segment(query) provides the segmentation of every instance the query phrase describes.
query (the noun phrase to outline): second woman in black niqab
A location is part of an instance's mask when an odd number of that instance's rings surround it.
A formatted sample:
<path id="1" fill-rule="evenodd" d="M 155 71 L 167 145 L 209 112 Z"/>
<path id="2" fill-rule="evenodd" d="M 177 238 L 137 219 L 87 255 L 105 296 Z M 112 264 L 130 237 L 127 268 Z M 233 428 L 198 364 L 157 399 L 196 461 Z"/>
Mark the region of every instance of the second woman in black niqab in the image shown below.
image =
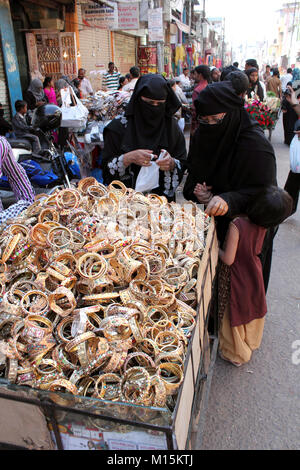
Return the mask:
<path id="1" fill-rule="evenodd" d="M 200 202 L 195 194 L 196 186 L 205 182 L 207 186 L 212 187 L 212 195 L 217 196 L 229 207 L 226 216 L 217 217 L 217 224 L 218 238 L 222 246 L 230 220 L 238 215 L 246 213 L 246 209 L 251 199 L 266 186 L 277 185 L 276 178 L 276 162 L 273 148 L 256 122 L 250 118 L 244 107 L 244 100 L 237 95 L 230 81 L 225 81 L 210 85 L 200 93 L 199 97 L 195 104 L 198 116 L 203 117 L 227 113 L 219 124 L 211 125 L 200 123 L 194 137 L 187 160 L 188 174 L 184 189 L 184 197 L 188 200 Z M 264 247 L 263 260 L 265 286 L 267 289 L 270 271 L 272 252 L 272 239 L 275 231 L 269 231 Z"/>
<path id="2" fill-rule="evenodd" d="M 163 149 L 169 153 L 169 159 L 170 167 L 164 165 L 160 167 L 159 188 L 154 188 L 151 192 L 161 195 L 165 195 L 170 200 L 174 199 L 175 192 L 183 176 L 184 171 L 183 163 L 186 159 L 186 149 L 184 136 L 178 125 L 174 115 L 181 105 L 173 90 L 168 83 L 162 76 L 154 74 L 148 74 L 141 77 L 136 84 L 133 94 L 127 106 L 124 116 L 118 116 L 104 129 L 103 171 L 105 184 L 109 184 L 113 179 L 118 179 L 124 182 L 127 187 L 135 187 L 136 180 L 142 166 L 148 166 L 151 154 L 158 156 Z M 126 164 L 128 155 L 130 155 L 130 164 L 124 165 L 124 156 Z"/>

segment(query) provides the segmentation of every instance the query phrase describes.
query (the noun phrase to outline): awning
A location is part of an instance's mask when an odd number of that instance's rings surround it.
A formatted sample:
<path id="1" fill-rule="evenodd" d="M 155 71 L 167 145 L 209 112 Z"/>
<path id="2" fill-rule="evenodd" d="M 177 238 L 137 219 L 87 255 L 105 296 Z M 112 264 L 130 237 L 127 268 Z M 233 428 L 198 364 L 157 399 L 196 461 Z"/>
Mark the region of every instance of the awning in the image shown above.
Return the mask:
<path id="1" fill-rule="evenodd" d="M 174 20 L 177 26 L 180 30 L 186 34 L 190 34 L 190 29 L 189 25 L 187 25 L 176 19 Z"/>
<path id="2" fill-rule="evenodd" d="M 51 9 L 56 9 L 61 5 L 69 5 L 75 2 L 73 1 L 75 0 L 22 0 L 21 4 L 22 3 L 35 4 L 39 6 L 42 6 L 47 7 Z"/>

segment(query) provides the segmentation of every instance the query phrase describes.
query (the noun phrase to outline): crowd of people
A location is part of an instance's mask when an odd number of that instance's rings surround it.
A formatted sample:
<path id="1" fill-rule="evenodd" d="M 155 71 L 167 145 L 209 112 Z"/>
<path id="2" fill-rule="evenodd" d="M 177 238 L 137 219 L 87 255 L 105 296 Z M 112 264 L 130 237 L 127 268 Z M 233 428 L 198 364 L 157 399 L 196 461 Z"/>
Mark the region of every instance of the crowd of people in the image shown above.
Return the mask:
<path id="1" fill-rule="evenodd" d="M 102 78 L 102 89 L 106 91 L 126 91 L 130 97 L 125 113 L 114 118 L 104 129 L 104 146 L 102 158 L 103 177 L 106 185 L 117 179 L 123 182 L 130 188 L 135 188 L 141 169 L 151 167 L 156 160 L 159 168 L 158 182 L 149 192 L 165 196 L 169 202 L 175 201 L 176 191 L 185 176 L 183 193 L 186 200 L 204 205 L 206 214 L 215 217 L 220 250 L 219 280 L 220 354 L 223 359 L 238 367 L 250 360 L 253 351 L 260 346 L 267 311 L 266 294 L 270 276 L 273 242 L 278 226 L 296 210 L 299 194 L 299 173 L 291 172 L 284 190 L 277 186 L 276 161 L 274 150 L 263 131 L 245 110 L 245 99 L 255 98 L 263 102 L 269 90 L 282 99 L 285 118 L 293 128 L 291 138 L 300 140 L 300 106 L 293 83 L 297 80 L 299 69 L 289 70 L 281 79 L 278 69 L 267 66 L 261 74 L 256 60 L 249 59 L 241 71 L 237 63 L 223 69 L 201 65 L 192 70 L 184 68 L 181 76 L 168 80 L 159 74 L 141 75 L 138 67 L 132 66 L 127 75 L 121 76 L 114 63 L 110 62 Z M 38 135 L 31 126 L 28 112 L 46 103 L 61 106 L 61 89 L 70 87 L 79 99 L 92 95 L 94 91 L 84 69 L 80 69 L 75 80 L 63 75 L 55 84 L 52 77 L 45 77 L 44 82 L 36 78 L 15 105 L 16 113 L 9 127 L 3 125 L 4 135 L 11 132 L 30 141 L 35 152 L 41 152 Z M 17 206 L 9 211 L 16 214 L 33 201 L 34 193 L 26 176 L 18 163 L 14 162 L 10 146 L 5 138 L 0 137 L 0 169 L 13 183 L 18 199 Z M 187 148 L 184 132 L 186 114 L 191 112 L 189 148 Z"/>
<path id="2" fill-rule="evenodd" d="M 159 183 L 150 192 L 166 196 L 170 202 L 174 201 L 176 189 L 186 174 L 183 193 L 186 200 L 204 204 L 207 215 L 216 217 L 217 231 L 220 248 L 219 279 L 220 357 L 238 367 L 250 360 L 253 352 L 261 345 L 265 316 L 267 312 L 266 295 L 270 276 L 273 246 L 273 241 L 279 225 L 295 211 L 295 202 L 289 193 L 277 186 L 276 160 L 274 150 L 263 131 L 244 109 L 245 98 L 253 93 L 263 101 L 268 88 L 260 78 L 257 64 L 250 61 L 242 72 L 234 65 L 221 72 L 203 65 L 190 72 L 186 67 L 180 76 L 168 81 L 159 75 L 149 74 L 141 77 L 137 82 L 124 116 L 115 118 L 105 129 L 103 163 L 105 184 L 119 178 L 134 189 L 141 169 L 152 166 L 153 156 L 156 160 L 163 150 L 166 157 L 157 162 L 159 169 Z M 192 115 L 190 145 L 187 150 L 181 127 L 175 125 L 177 116 L 183 105 L 180 90 L 192 89 Z M 288 100 L 296 99 L 294 90 Z M 277 83 L 277 73 L 271 73 Z"/>

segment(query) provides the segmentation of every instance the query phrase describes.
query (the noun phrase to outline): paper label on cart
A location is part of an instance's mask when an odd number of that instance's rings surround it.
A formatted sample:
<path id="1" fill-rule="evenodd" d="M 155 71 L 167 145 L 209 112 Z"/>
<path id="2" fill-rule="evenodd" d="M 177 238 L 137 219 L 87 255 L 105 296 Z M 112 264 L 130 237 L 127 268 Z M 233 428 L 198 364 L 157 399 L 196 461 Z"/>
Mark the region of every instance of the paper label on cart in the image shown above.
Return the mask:
<path id="1" fill-rule="evenodd" d="M 151 431 L 140 431 L 118 432 L 118 424 L 116 424 L 116 431 L 101 431 L 98 429 L 91 427 L 80 426 L 79 424 L 69 423 L 66 421 L 59 426 L 62 442 L 64 450 L 167 450 L 167 442 L 166 437 L 163 433 Z M 53 431 L 51 429 L 51 435 L 54 443 L 55 441 L 55 436 Z"/>

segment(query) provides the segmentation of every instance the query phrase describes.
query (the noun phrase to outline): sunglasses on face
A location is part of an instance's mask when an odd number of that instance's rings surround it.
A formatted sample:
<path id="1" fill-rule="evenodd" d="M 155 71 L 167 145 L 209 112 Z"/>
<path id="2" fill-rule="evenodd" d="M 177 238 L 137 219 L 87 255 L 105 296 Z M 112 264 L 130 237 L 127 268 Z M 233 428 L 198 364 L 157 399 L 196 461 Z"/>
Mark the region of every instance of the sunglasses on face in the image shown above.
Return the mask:
<path id="1" fill-rule="evenodd" d="M 224 114 L 220 117 L 216 116 L 210 116 L 209 118 L 201 116 L 198 117 L 197 120 L 199 124 L 214 125 L 220 124 L 223 120 L 226 114 L 227 113 L 222 113 Z"/>

